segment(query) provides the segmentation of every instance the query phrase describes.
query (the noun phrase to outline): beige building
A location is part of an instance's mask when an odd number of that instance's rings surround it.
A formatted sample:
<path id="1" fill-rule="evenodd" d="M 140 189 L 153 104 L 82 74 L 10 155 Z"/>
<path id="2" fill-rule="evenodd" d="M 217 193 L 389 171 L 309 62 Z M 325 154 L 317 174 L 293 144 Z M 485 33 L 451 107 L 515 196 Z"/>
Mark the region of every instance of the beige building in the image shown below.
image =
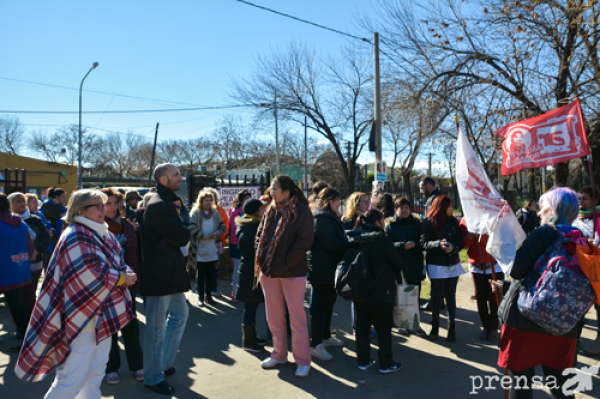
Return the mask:
<path id="1" fill-rule="evenodd" d="M 49 162 L 42 160 L 4 153 L 0 152 L 0 192 L 15 191 L 15 186 L 19 186 L 22 191 L 36 193 L 39 198 L 45 197 L 46 192 L 49 187 L 59 187 L 63 189 L 67 192 L 67 196 L 72 192 L 77 190 L 77 167 L 66 164 Z M 11 180 L 15 179 L 15 172 L 17 171 L 19 183 L 11 183 L 6 181 L 8 168 Z M 22 188 L 22 171 L 25 170 L 25 186 Z"/>

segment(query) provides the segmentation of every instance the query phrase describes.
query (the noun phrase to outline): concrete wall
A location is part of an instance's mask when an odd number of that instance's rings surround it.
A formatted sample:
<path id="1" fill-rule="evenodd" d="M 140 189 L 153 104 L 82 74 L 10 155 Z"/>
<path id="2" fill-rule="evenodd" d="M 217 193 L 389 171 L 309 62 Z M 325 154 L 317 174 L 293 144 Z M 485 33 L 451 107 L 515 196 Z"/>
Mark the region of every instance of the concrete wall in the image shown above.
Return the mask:
<path id="1" fill-rule="evenodd" d="M 37 159 L 24 157 L 5 153 L 0 153 L 0 172 L 4 175 L 6 169 L 11 169 L 14 177 L 14 170 L 26 169 L 26 192 L 33 192 L 34 189 L 39 198 L 43 191 L 50 187 L 60 187 L 67 191 L 67 196 L 72 192 L 77 190 L 77 168 L 75 167 L 60 163 L 53 163 Z M 0 190 L 4 191 L 4 181 L 0 181 Z"/>

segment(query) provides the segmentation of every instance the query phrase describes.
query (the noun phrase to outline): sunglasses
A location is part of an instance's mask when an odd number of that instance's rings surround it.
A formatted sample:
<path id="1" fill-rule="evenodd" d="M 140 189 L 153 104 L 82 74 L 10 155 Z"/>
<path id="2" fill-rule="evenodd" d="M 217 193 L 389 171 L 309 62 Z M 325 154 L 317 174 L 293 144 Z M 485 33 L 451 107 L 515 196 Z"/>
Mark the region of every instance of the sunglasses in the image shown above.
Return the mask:
<path id="1" fill-rule="evenodd" d="M 96 207 L 98 210 L 102 211 L 107 209 L 107 205 L 103 203 L 99 203 L 101 204 L 94 204 L 85 206 L 84 209 L 89 209 L 87 208 Z"/>
<path id="2" fill-rule="evenodd" d="M 176 209 L 182 209 L 182 206 L 176 205 L 174 205 Z"/>

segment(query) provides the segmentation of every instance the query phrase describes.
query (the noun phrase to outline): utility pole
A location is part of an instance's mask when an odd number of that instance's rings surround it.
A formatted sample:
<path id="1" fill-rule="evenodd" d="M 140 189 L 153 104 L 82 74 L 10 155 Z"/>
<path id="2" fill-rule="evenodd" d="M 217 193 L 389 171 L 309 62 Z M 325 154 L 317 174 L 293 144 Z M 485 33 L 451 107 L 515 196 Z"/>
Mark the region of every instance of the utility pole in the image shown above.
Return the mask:
<path id="1" fill-rule="evenodd" d="M 282 174 L 281 173 L 280 150 L 278 136 L 278 128 L 277 107 L 277 94 L 275 89 L 274 96 L 274 106 L 275 128 L 276 150 L 276 169 L 277 175 L 278 175 Z"/>
<path id="2" fill-rule="evenodd" d="M 157 122 L 155 131 L 155 135 L 152 153 L 151 157 L 151 161 L 149 173 L 148 182 L 148 186 L 152 186 L 151 182 L 154 164 L 156 149 L 158 132 L 159 128 L 159 123 Z"/>
<path id="3" fill-rule="evenodd" d="M 308 187 L 307 168 L 307 118 L 305 115 L 304 128 L 304 178 L 303 189 L 308 191 Z"/>
<path id="4" fill-rule="evenodd" d="M 431 151 L 428 155 L 428 176 L 432 177 L 432 154 Z"/>
<path id="5" fill-rule="evenodd" d="M 378 32 L 373 32 L 374 54 L 374 114 L 376 134 L 376 159 L 375 166 L 377 162 L 382 160 L 382 141 L 381 108 L 380 85 L 380 77 L 379 54 L 379 41 Z"/>

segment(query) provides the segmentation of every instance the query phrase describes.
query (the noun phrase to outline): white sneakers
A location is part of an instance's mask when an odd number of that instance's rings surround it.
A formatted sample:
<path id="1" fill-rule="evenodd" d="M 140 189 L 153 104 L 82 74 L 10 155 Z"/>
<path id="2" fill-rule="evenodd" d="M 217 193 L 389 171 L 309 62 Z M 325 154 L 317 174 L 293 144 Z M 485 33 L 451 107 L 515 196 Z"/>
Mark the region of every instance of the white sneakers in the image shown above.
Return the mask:
<path id="1" fill-rule="evenodd" d="M 276 365 L 283 364 L 287 363 L 287 359 L 279 360 L 274 359 L 270 357 L 269 357 L 261 362 L 261 366 L 262 368 L 267 369 L 275 367 Z"/>
<path id="2" fill-rule="evenodd" d="M 344 345 L 342 340 L 336 338 L 332 336 L 332 337 L 322 341 L 323 346 L 341 347 L 342 346 Z"/>
<path id="3" fill-rule="evenodd" d="M 333 359 L 333 357 L 325 348 L 323 344 L 320 344 L 315 347 L 311 347 L 311 354 L 312 356 L 324 361 L 329 361 Z"/>
<path id="4" fill-rule="evenodd" d="M 270 357 L 262 361 L 261 364 L 262 368 L 267 369 L 273 368 L 278 365 L 287 363 L 287 359 L 279 360 L 274 359 Z M 310 366 L 304 366 L 298 365 L 296 371 L 295 376 L 299 378 L 303 378 L 308 376 L 310 370 Z"/>
<path id="5" fill-rule="evenodd" d="M 296 371 L 295 376 L 299 378 L 303 378 L 308 376 L 310 370 L 310 366 L 306 366 L 298 365 Z"/>

